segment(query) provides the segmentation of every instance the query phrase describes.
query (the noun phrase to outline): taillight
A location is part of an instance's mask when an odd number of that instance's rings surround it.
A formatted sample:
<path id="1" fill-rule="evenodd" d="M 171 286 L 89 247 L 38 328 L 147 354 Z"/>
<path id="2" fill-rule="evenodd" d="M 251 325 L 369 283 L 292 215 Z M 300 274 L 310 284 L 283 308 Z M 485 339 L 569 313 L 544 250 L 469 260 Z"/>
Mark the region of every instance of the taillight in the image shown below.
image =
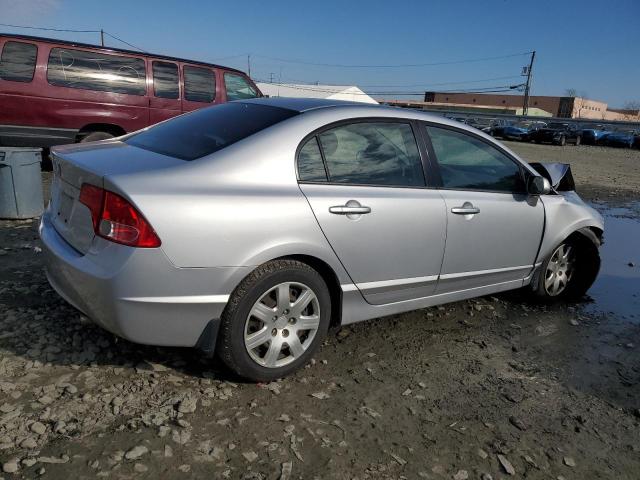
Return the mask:
<path id="1" fill-rule="evenodd" d="M 94 231 L 97 235 L 110 241 L 134 247 L 149 248 L 159 247 L 162 243 L 149 223 L 135 207 L 123 197 L 114 193 L 89 184 L 83 184 L 80 193 L 80 202 L 87 206 L 91 212 Z"/>

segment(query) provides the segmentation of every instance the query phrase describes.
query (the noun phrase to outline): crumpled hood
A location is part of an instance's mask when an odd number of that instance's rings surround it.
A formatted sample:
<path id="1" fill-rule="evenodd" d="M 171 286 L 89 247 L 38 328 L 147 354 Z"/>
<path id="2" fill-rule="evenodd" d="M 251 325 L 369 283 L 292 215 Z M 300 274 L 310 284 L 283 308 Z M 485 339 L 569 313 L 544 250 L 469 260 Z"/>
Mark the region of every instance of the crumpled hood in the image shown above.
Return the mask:
<path id="1" fill-rule="evenodd" d="M 535 169 L 538 173 L 549 180 L 552 187 L 557 191 L 575 191 L 575 184 L 571 170 L 570 165 L 562 163 L 539 163 L 535 162 L 530 164 L 530 166 Z"/>

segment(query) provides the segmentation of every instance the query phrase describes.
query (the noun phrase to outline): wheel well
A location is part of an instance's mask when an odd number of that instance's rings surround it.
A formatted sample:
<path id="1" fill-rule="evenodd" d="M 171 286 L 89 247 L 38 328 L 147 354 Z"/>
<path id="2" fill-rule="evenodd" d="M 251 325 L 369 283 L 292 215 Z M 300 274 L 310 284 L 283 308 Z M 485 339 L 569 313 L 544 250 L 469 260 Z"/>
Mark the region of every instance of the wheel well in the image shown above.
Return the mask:
<path id="1" fill-rule="evenodd" d="M 318 272 L 326 283 L 330 293 L 332 314 L 330 322 L 330 327 L 336 327 L 341 325 L 342 309 L 342 290 L 338 279 L 332 268 L 325 262 L 315 257 L 307 255 L 289 255 L 278 259 L 290 259 L 299 261 L 308 265 Z"/>
<path id="2" fill-rule="evenodd" d="M 95 132 L 104 132 L 109 133 L 117 137 L 126 134 L 126 131 L 122 127 L 112 124 L 94 123 L 86 125 L 81 128 L 76 136 L 76 142 L 80 141 L 84 137 L 89 134 Z"/>

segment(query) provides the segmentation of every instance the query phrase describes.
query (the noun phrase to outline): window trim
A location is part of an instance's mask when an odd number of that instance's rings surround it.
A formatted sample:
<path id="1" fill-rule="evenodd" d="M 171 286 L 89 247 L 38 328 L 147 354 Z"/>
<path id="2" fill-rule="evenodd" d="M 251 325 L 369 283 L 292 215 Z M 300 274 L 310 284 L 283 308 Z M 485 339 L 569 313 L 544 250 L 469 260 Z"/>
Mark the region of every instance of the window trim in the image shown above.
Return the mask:
<path id="1" fill-rule="evenodd" d="M 0 63 L 2 60 L 2 54 L 4 54 L 5 49 L 8 44 L 13 43 L 35 46 L 36 51 L 35 54 L 35 61 L 32 68 L 31 75 L 30 79 L 23 79 L 19 80 L 11 79 L 0 78 L 0 80 L 7 81 L 22 83 L 29 83 L 33 82 L 38 63 L 38 59 L 39 49 L 37 43 L 27 42 L 19 40 L 14 40 L 10 39 L 5 41 L 0 52 Z"/>
<path id="2" fill-rule="evenodd" d="M 391 188 L 428 189 L 434 188 L 429 183 L 430 176 L 427 172 L 428 159 L 426 150 L 424 150 L 419 133 L 419 127 L 415 119 L 402 118 L 396 117 L 357 117 L 335 121 L 318 128 L 305 136 L 299 143 L 295 153 L 295 173 L 298 184 L 362 187 Z M 419 155 L 422 169 L 424 184 L 420 186 L 377 184 L 348 183 L 342 182 L 332 182 L 325 156 L 322 144 L 317 137 L 324 132 L 341 126 L 354 124 L 356 123 L 391 123 L 406 124 L 411 128 Z M 301 180 L 299 176 L 298 162 L 300 151 L 312 137 L 316 137 L 316 140 L 320 149 L 323 163 L 327 177 L 327 181 L 313 181 Z"/>
<path id="3" fill-rule="evenodd" d="M 128 95 L 136 97 L 148 97 L 148 82 L 147 61 L 148 57 L 125 54 L 114 54 L 100 50 L 96 50 L 83 48 L 78 48 L 74 46 L 67 47 L 56 44 L 49 49 L 47 56 L 45 77 L 48 85 L 59 88 L 66 88 L 74 90 L 79 90 L 103 94 Z M 108 90 L 100 90 L 89 88 L 79 87 L 67 85 L 60 85 L 53 83 L 51 83 L 49 75 L 49 67 L 52 53 L 54 49 L 77 51 L 108 56 L 142 60 L 144 68 L 144 78 L 142 83 L 144 87 L 143 93 L 120 92 L 116 92 Z"/>
<path id="4" fill-rule="evenodd" d="M 172 62 L 151 58 L 151 79 L 153 95 L 154 98 L 165 100 L 174 100 L 181 101 L 180 82 L 180 69 L 179 64 Z M 177 80 L 178 92 L 177 97 L 173 98 L 165 97 L 161 97 L 157 95 L 156 85 L 155 78 L 155 72 L 154 67 L 156 63 L 161 64 L 172 65 L 176 67 Z"/>
<path id="5" fill-rule="evenodd" d="M 448 125 L 429 121 L 420 120 L 420 127 L 423 132 L 429 153 L 429 157 L 433 159 L 432 165 L 433 174 L 438 180 L 438 184 L 437 189 L 451 191 L 462 191 L 496 193 L 510 195 L 528 195 L 526 190 L 527 180 L 527 173 L 529 173 L 521 161 L 516 158 L 498 144 L 491 141 L 473 132 Z M 460 188 L 453 188 L 445 187 L 443 183 L 440 168 L 434 148 L 427 130 L 427 127 L 439 128 L 470 136 L 479 141 L 497 150 L 515 164 L 518 168 L 522 180 L 525 187 L 524 191 L 509 191 L 482 189 Z"/>

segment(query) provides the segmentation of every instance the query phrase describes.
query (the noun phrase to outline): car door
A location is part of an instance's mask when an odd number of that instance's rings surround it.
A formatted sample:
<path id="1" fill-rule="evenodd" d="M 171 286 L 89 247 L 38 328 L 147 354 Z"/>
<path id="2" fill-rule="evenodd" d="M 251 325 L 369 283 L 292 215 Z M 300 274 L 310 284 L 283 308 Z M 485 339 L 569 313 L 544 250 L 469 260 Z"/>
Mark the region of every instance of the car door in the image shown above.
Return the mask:
<path id="1" fill-rule="evenodd" d="M 307 199 L 328 241 L 357 287 L 370 304 L 383 304 L 427 296 L 434 292 L 444 253 L 446 214 L 443 200 L 437 190 L 426 187 L 423 165 L 411 122 L 367 119 L 345 123 L 325 129 L 307 139 L 299 150 L 297 164 L 300 187 Z"/>
<path id="2" fill-rule="evenodd" d="M 544 229 L 544 207 L 539 198 L 530 196 L 526 192 L 524 167 L 506 153 L 482 137 L 456 129 L 426 125 L 425 128 L 441 181 L 441 192 L 446 206 L 447 218 L 447 232 L 445 252 L 437 293 L 458 291 L 524 279 L 532 270 Z"/>

